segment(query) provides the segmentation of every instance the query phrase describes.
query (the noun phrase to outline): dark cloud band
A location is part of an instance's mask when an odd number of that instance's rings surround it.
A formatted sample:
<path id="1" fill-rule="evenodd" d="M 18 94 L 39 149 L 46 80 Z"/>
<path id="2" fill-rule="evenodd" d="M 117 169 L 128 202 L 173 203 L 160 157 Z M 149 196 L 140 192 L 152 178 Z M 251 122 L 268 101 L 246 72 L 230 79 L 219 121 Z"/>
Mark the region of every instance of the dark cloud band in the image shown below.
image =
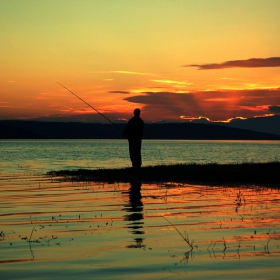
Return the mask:
<path id="1" fill-rule="evenodd" d="M 270 113 L 278 114 L 280 110 L 279 102 L 280 88 L 275 89 L 265 89 L 243 90 L 228 90 L 206 91 L 184 93 L 166 92 L 144 92 L 135 96 L 124 98 L 124 100 L 137 104 L 141 104 L 144 113 L 151 116 L 155 119 L 176 121 L 181 120 L 181 116 L 189 116 L 196 117 L 205 116 L 212 120 L 222 120 L 240 117 L 247 118 Z M 267 104 L 270 104 L 269 108 Z"/>
<path id="2" fill-rule="evenodd" d="M 276 105 L 278 106 L 268 106 L 270 112 L 275 114 L 279 114 L 280 112 L 280 105 Z"/>
<path id="3" fill-rule="evenodd" d="M 125 91 L 110 91 L 107 93 L 114 93 L 112 94 L 117 93 L 124 94 L 128 94 L 131 92 Z"/>
<path id="4" fill-rule="evenodd" d="M 198 64 L 184 65 L 181 67 L 198 67 L 199 70 L 223 69 L 228 68 L 249 68 L 270 67 L 280 67 L 280 57 L 272 57 L 270 58 L 253 58 L 245 60 L 238 60 L 228 61 L 218 64 L 219 63 L 207 64 Z"/>

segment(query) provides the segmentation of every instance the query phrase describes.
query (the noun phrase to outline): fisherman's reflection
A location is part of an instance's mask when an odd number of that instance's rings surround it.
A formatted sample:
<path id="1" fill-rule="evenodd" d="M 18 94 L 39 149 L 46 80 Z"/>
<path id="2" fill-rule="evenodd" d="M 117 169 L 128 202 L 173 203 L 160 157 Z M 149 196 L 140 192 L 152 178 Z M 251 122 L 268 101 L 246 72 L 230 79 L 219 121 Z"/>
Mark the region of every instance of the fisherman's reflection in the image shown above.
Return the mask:
<path id="1" fill-rule="evenodd" d="M 141 189 L 142 183 L 140 182 L 132 182 L 131 181 L 130 186 L 128 193 L 129 200 L 127 205 L 125 205 L 125 209 L 123 209 L 129 213 L 124 216 L 124 220 L 129 222 L 127 227 L 129 228 L 131 233 L 137 235 L 142 235 L 146 232 L 143 231 L 144 218 L 143 213 L 143 206 L 141 193 Z M 134 238 L 135 244 L 128 245 L 127 247 L 130 248 L 141 248 L 146 246 L 144 245 L 143 244 L 143 238 L 139 236 L 140 237 Z"/>

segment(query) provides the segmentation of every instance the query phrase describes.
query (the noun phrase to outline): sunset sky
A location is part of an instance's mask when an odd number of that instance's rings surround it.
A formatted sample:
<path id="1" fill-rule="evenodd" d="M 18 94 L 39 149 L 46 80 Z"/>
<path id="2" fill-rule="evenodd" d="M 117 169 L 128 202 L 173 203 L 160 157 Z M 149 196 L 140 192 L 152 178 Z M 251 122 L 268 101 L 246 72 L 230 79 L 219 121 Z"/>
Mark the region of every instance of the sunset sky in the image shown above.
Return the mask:
<path id="1" fill-rule="evenodd" d="M 96 0 L 0 0 L 0 119 L 17 119 L 74 120 L 100 122 L 104 119 L 57 83 L 61 83 L 112 120 L 130 118 L 135 107 L 142 109 L 142 116 L 145 121 L 179 121 L 206 118 L 212 121 L 224 121 L 234 118 L 248 118 L 280 113 L 280 0 Z"/>

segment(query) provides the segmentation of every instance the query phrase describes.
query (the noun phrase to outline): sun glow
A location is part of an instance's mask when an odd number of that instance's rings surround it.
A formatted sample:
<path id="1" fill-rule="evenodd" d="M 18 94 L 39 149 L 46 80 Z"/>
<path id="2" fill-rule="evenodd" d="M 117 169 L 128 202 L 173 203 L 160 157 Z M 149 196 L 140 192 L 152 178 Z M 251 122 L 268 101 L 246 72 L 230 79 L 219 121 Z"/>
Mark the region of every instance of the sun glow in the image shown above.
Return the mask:
<path id="1" fill-rule="evenodd" d="M 224 120 L 222 120 L 210 121 L 214 123 L 216 122 L 229 123 L 234 120 L 245 120 L 248 118 L 240 117 L 236 117 L 235 118 L 231 118 Z"/>
<path id="2" fill-rule="evenodd" d="M 212 121 L 208 118 L 201 116 L 197 117 L 185 116 L 181 115 L 183 116 L 180 116 L 181 119 L 191 121 L 200 120 L 206 122 L 210 122 Z"/>

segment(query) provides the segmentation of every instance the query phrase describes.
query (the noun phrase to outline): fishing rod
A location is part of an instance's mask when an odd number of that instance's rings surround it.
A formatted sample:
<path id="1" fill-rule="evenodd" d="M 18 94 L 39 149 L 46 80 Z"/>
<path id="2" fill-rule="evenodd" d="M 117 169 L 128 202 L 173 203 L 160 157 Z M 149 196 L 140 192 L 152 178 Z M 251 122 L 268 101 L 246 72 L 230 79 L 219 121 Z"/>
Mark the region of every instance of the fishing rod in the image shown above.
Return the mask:
<path id="1" fill-rule="evenodd" d="M 83 102 L 98 113 L 99 114 L 102 116 L 112 124 L 116 127 L 123 132 L 123 131 L 118 125 L 113 122 L 103 114 L 96 109 L 84 100 L 81 98 L 76 94 L 61 84 L 62 83 L 57 82 L 59 85 L 68 91 Z"/>

